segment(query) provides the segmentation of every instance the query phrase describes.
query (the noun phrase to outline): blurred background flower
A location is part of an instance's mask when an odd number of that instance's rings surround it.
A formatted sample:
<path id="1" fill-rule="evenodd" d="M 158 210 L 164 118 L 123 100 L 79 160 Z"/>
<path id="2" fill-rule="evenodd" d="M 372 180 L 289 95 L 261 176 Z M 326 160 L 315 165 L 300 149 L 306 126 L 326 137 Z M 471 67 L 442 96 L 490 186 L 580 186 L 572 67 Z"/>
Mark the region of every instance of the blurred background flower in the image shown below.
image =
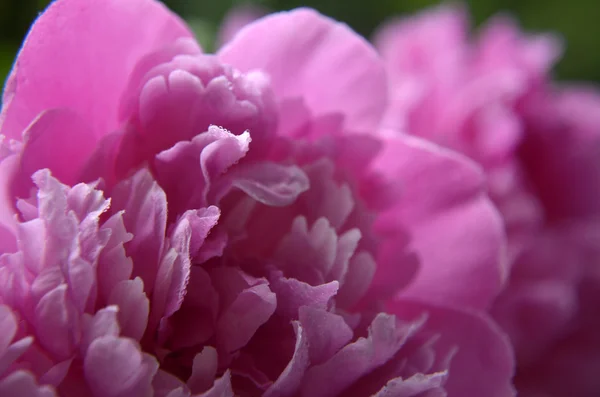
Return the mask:
<path id="1" fill-rule="evenodd" d="M 555 69 L 557 77 L 562 80 L 591 80 L 600 83 L 600 54 L 597 50 L 596 38 L 600 36 L 600 26 L 597 22 L 597 0 L 574 0 L 567 2 L 559 0 L 467 0 L 475 25 L 480 24 L 494 14 L 506 11 L 516 16 L 526 31 L 541 31 L 552 30 L 562 35 L 567 43 L 565 56 Z M 168 6 L 181 15 L 193 26 L 200 41 L 205 48 L 211 49 L 215 41 L 217 28 L 227 11 L 234 6 L 247 5 L 257 6 L 269 10 L 280 10 L 303 6 L 313 7 L 325 14 L 347 23 L 355 30 L 368 37 L 382 20 L 394 15 L 411 13 L 440 2 L 435 0 L 379 0 L 366 3 L 362 0 L 224 0 L 220 1 L 206 0 L 165 0 Z M 4 80 L 20 44 L 30 24 L 41 10 L 48 4 L 50 0 L 0 0 L 0 78 Z"/>

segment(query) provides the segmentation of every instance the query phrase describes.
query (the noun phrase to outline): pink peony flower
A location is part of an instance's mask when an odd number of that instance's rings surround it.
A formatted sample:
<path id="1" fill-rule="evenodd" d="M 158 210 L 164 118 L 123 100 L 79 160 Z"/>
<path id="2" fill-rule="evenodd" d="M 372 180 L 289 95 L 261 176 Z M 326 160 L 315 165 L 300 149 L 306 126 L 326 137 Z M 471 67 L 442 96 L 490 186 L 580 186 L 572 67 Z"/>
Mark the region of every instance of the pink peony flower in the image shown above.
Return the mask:
<path id="1" fill-rule="evenodd" d="M 600 93 L 588 88 L 551 85 L 548 73 L 560 53 L 560 43 L 550 35 L 524 36 L 513 22 L 503 17 L 495 18 L 483 28 L 475 42 L 469 40 L 466 14 L 462 8 L 444 6 L 404 20 L 389 22 L 378 34 L 376 42 L 387 63 L 394 98 L 386 113 L 385 124 L 460 151 L 481 164 L 487 174 L 490 194 L 503 216 L 508 236 L 510 261 L 512 265 L 510 282 L 493 306 L 492 313 L 511 338 L 518 360 L 517 382 L 521 395 L 573 397 L 599 395 L 600 385 L 594 373 L 600 361 L 598 338 L 590 335 L 597 333 L 599 275 L 600 184 Z"/>
<path id="2" fill-rule="evenodd" d="M 513 357 L 507 340 L 484 312 L 499 292 L 505 277 L 504 237 L 499 216 L 484 192 L 484 177 L 478 167 L 460 155 L 409 136 L 385 137 L 379 128 L 388 97 L 384 66 L 373 49 L 347 27 L 307 9 L 272 15 L 247 26 L 216 55 L 203 54 L 183 22 L 153 0 L 57 0 L 34 23 L 5 87 L 0 129 L 3 135 L 0 168 L 2 254 L 0 258 L 0 395 L 39 396 L 337 396 L 512 396 Z"/>

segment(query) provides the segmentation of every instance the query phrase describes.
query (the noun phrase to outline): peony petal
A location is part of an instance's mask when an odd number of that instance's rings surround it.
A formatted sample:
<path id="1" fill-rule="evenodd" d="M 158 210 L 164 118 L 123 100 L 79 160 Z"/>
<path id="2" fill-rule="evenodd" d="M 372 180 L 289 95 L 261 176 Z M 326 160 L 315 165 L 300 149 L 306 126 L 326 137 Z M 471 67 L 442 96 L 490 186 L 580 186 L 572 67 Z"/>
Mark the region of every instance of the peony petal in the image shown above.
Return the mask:
<path id="1" fill-rule="evenodd" d="M 142 280 L 138 276 L 135 279 L 122 281 L 114 287 L 110 295 L 107 303 L 119 307 L 118 318 L 122 336 L 129 337 L 136 340 L 141 340 L 147 325 L 150 306 L 149 300 L 144 292 L 144 285 Z"/>
<path id="2" fill-rule="evenodd" d="M 318 365 L 328 360 L 343 347 L 353 339 L 353 332 L 342 317 L 336 314 L 314 307 L 305 306 L 300 308 L 299 313 L 299 321 L 304 330 L 304 337 L 308 340 L 310 361 L 312 365 Z"/>
<path id="3" fill-rule="evenodd" d="M 280 273 L 274 275 L 271 279 L 270 285 L 271 289 L 277 296 L 277 313 L 287 318 L 298 319 L 298 311 L 302 306 L 307 306 L 324 309 L 327 309 L 337 292 L 340 284 L 335 280 L 329 283 L 316 286 L 313 286 L 293 278 L 284 278 Z"/>
<path id="4" fill-rule="evenodd" d="M 3 305 L 0 305 L 0 354 L 3 354 L 10 345 L 17 331 L 17 320 L 11 309 L 7 306 Z"/>
<path id="5" fill-rule="evenodd" d="M 301 169 L 296 166 L 286 166 L 274 163 L 261 162 L 261 163 L 248 164 L 233 171 L 227 174 L 227 178 L 231 180 L 232 186 L 238 188 L 258 202 L 271 206 L 287 206 L 292 204 L 297 198 L 301 194 L 309 189 L 309 181 L 307 176 Z"/>
<path id="6" fill-rule="evenodd" d="M 16 247 L 16 239 L 12 234 L 16 231 L 17 224 L 15 215 L 16 211 L 14 203 L 14 176 L 19 172 L 20 162 L 20 157 L 14 154 L 0 160 L 0 228 L 1 236 L 7 238 L 2 243 L 2 247 L 6 246 L 6 249 L 1 252 L 12 252 Z"/>
<path id="7" fill-rule="evenodd" d="M 447 394 L 443 387 L 444 382 L 447 377 L 447 373 L 441 372 L 430 374 L 431 375 L 418 374 L 414 375 L 407 379 L 397 378 L 391 380 L 386 384 L 387 385 L 374 395 L 371 397 L 446 397 Z"/>
<path id="8" fill-rule="evenodd" d="M 210 346 L 205 346 L 201 352 L 194 357 L 192 368 L 192 373 L 189 378 L 187 384 L 192 393 L 201 393 L 206 391 L 212 387 L 218 368 L 218 355 L 216 349 Z"/>
<path id="9" fill-rule="evenodd" d="M 169 197 L 169 209 L 171 214 L 178 215 L 190 208 L 201 208 L 209 205 L 207 196 L 212 186 L 225 171 L 246 155 L 251 141 L 250 135 L 246 133 L 237 136 L 219 127 L 210 126 L 208 131 L 197 135 L 191 141 L 179 142 L 169 149 L 159 153 L 155 158 L 155 166 L 157 179 Z M 181 169 L 186 169 L 187 173 L 181 174 Z"/>
<path id="10" fill-rule="evenodd" d="M 193 37 L 183 22 L 158 1 L 150 0 L 130 0 L 125 2 L 117 0 L 80 2 L 76 0 L 61 0 L 52 3 L 33 25 L 18 56 L 2 100 L 4 106 L 0 119 L 0 129 L 4 135 L 18 139 L 28 124 L 42 111 L 58 107 L 72 109 L 96 129 L 88 134 L 97 136 L 117 129 L 117 113 L 121 94 L 127 85 L 129 76 L 140 57 L 169 43 L 180 37 Z"/>
<path id="11" fill-rule="evenodd" d="M 100 397 L 106 397 L 147 396 L 151 389 L 151 381 L 158 368 L 158 364 L 152 356 L 142 353 L 137 345 L 131 339 L 108 336 L 104 336 L 93 341 L 86 354 L 83 367 L 86 379 L 95 396 Z"/>
<path id="12" fill-rule="evenodd" d="M 92 318 L 91 316 L 83 318 L 83 333 L 82 340 L 80 345 L 83 356 L 90 345 L 95 339 L 106 336 L 118 337 L 120 333 L 120 328 L 118 320 L 118 316 L 119 308 L 116 306 L 108 306 L 97 311 L 97 312 Z"/>
<path id="13" fill-rule="evenodd" d="M 13 363 L 17 359 L 30 347 L 33 342 L 33 337 L 26 337 L 13 343 L 13 339 L 16 334 L 18 325 L 16 316 L 13 313 L 6 305 L 0 305 L 0 376 L 4 375 L 5 372 Z"/>
<path id="14" fill-rule="evenodd" d="M 216 332 L 219 347 L 226 352 L 232 352 L 246 345 L 258 328 L 268 320 L 275 311 L 276 307 L 276 295 L 270 290 L 268 285 L 260 284 L 249 288 L 241 292 L 234 301 L 225 311 L 218 320 Z"/>
<path id="15" fill-rule="evenodd" d="M 192 266 L 190 270 L 190 277 L 185 298 L 181 308 L 170 317 L 168 321 L 172 328 L 172 332 L 170 336 L 170 342 L 173 349 L 181 349 L 198 345 L 205 343 L 214 333 L 215 325 L 219 303 L 224 306 L 223 302 L 219 302 L 219 297 L 215 289 L 211 283 L 211 279 L 207 272 L 200 266 Z"/>
<path id="16" fill-rule="evenodd" d="M 57 395 L 51 386 L 38 386 L 35 377 L 29 372 L 21 370 L 14 372 L 0 381 L 0 395 L 6 396 L 49 397 L 57 397 Z"/>
<path id="17" fill-rule="evenodd" d="M 373 48 L 363 39 L 347 27 L 308 9 L 300 9 L 289 12 L 278 13 L 261 19 L 243 28 L 218 54 L 224 62 L 234 65 L 243 72 L 257 68 L 268 73 L 274 90 L 279 100 L 301 97 L 314 115 L 319 116 L 330 113 L 342 113 L 346 118 L 346 125 L 353 130 L 370 132 L 379 125 L 387 99 L 386 79 L 384 68 Z"/>
<path id="18" fill-rule="evenodd" d="M 294 330 L 296 334 L 296 341 L 294 353 L 290 361 L 278 378 L 264 393 L 264 397 L 276 397 L 295 396 L 300 386 L 306 370 L 310 364 L 309 351 L 309 342 L 305 335 L 301 324 L 297 322 L 293 322 Z"/>
<path id="19" fill-rule="evenodd" d="M 77 114 L 69 110 L 56 109 L 45 111 L 35 118 L 24 132 L 24 146 L 20 168 L 20 178 L 28 179 L 35 171 L 46 168 L 51 170 L 54 177 L 68 185 L 73 185 L 80 181 L 80 177 L 89 158 L 95 149 L 98 140 L 91 132 L 91 126 Z"/>
<path id="20" fill-rule="evenodd" d="M 62 284 L 44 295 L 35 308 L 35 326 L 38 331 L 38 341 L 45 349 L 59 359 L 66 359 L 71 355 L 73 347 L 72 335 L 76 331 L 74 321 L 76 320 L 75 309 L 68 300 L 67 293 L 68 285 Z"/>
<path id="21" fill-rule="evenodd" d="M 127 232 L 123 223 L 123 210 L 113 215 L 103 224 L 102 229 L 106 230 L 110 230 L 111 235 L 109 240 L 99 256 L 97 267 L 97 280 L 99 297 L 105 302 L 115 286 L 121 281 L 130 279 L 133 268 L 133 262 L 131 258 L 126 255 L 124 244 L 130 241 L 133 236 Z"/>
<path id="22" fill-rule="evenodd" d="M 229 371 L 227 370 L 223 376 L 215 380 L 214 384 L 211 389 L 201 394 L 200 394 L 193 397 L 234 397 L 234 394 L 231 383 L 231 376 Z"/>
<path id="23" fill-rule="evenodd" d="M 501 397 L 512 397 L 516 395 L 512 382 L 515 366 L 513 353 L 508 339 L 494 322 L 485 315 L 475 312 L 425 304 L 407 300 L 399 300 L 388 304 L 388 311 L 397 315 L 402 319 L 417 318 L 424 312 L 428 314 L 428 319 L 425 324 L 424 330 L 440 336 L 435 345 L 436 355 L 442 357 L 454 349 L 458 349 L 450 362 L 449 375 L 445 388 L 449 397 L 478 396 Z"/>
<path id="24" fill-rule="evenodd" d="M 497 211 L 485 194 L 485 183 L 482 172 L 464 157 L 416 138 L 406 136 L 388 141 L 383 156 L 377 160 L 377 167 L 389 178 L 401 180 L 404 186 L 403 195 L 396 208 L 380 219 L 378 227 L 382 230 L 400 224 L 410 230 L 412 240 L 410 245 L 420 257 L 420 269 L 412 283 L 402 292 L 403 296 L 434 302 L 474 308 L 486 308 L 499 291 L 506 276 L 506 244 L 501 219 Z"/>
<path id="25" fill-rule="evenodd" d="M 164 245 L 167 217 L 167 201 L 165 193 L 156 182 L 148 170 L 144 168 L 140 170 L 130 178 L 119 183 L 114 189 L 112 196 L 113 208 L 124 209 L 123 220 L 127 231 L 133 234 L 134 238 L 126 245 L 127 254 L 133 259 L 133 276 L 138 276 L 143 280 L 146 294 L 151 294 L 154 287 Z"/>
<path id="26" fill-rule="evenodd" d="M 222 22 L 219 30 L 216 44 L 219 49 L 230 41 L 243 27 L 266 14 L 267 14 L 267 11 L 258 5 L 250 4 L 244 4 L 232 8 L 225 16 Z"/>
<path id="27" fill-rule="evenodd" d="M 322 364 L 311 367 L 307 372 L 303 385 L 301 395 L 306 397 L 335 396 L 342 392 L 360 378 L 384 364 L 394 356 L 414 331 L 414 326 L 410 326 L 404 329 L 397 326 L 395 317 L 380 312 L 375 318 L 369 328 L 369 334 L 367 338 L 362 337 L 338 351 L 332 358 Z M 340 372 L 340 368 L 345 369 Z"/>

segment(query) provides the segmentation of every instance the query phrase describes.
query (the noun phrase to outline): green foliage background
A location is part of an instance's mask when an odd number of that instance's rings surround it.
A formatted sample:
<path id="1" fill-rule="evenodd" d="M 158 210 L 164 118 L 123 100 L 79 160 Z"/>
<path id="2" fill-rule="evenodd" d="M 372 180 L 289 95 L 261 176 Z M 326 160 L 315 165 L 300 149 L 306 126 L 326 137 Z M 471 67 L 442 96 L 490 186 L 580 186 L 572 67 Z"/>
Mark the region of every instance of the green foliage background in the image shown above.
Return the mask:
<path id="1" fill-rule="evenodd" d="M 492 15 L 499 12 L 510 12 L 519 20 L 524 28 L 530 31 L 553 31 L 563 36 L 567 45 L 565 56 L 556 69 L 556 77 L 565 80 L 592 80 L 600 83 L 600 22 L 600 0 L 495 0 L 467 0 L 475 25 L 480 24 Z M 360 33 L 368 37 L 380 22 L 390 17 L 414 12 L 438 3 L 434 0 L 256 0 L 252 2 L 271 10 L 283 10 L 301 6 L 313 7 L 330 16 L 347 23 Z M 30 24 L 41 10 L 47 5 L 48 0 L 0 0 L 0 78 L 4 78 L 10 68 L 16 52 Z M 210 46 L 219 23 L 230 7 L 247 3 L 247 0 L 163 0 L 173 9 L 189 21 L 206 48 Z"/>

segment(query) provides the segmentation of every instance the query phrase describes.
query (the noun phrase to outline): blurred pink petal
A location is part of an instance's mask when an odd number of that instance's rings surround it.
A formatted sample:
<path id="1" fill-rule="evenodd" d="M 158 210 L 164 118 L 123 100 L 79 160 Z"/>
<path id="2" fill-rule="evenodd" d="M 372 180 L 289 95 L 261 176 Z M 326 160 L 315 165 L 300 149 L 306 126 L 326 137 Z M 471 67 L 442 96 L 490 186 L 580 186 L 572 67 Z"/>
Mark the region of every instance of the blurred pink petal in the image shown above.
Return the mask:
<path id="1" fill-rule="evenodd" d="M 267 14 L 266 10 L 256 5 L 250 3 L 235 7 L 232 8 L 225 16 L 222 22 L 219 30 L 216 44 L 218 48 L 222 47 L 232 40 L 239 31 L 248 24 Z"/>

